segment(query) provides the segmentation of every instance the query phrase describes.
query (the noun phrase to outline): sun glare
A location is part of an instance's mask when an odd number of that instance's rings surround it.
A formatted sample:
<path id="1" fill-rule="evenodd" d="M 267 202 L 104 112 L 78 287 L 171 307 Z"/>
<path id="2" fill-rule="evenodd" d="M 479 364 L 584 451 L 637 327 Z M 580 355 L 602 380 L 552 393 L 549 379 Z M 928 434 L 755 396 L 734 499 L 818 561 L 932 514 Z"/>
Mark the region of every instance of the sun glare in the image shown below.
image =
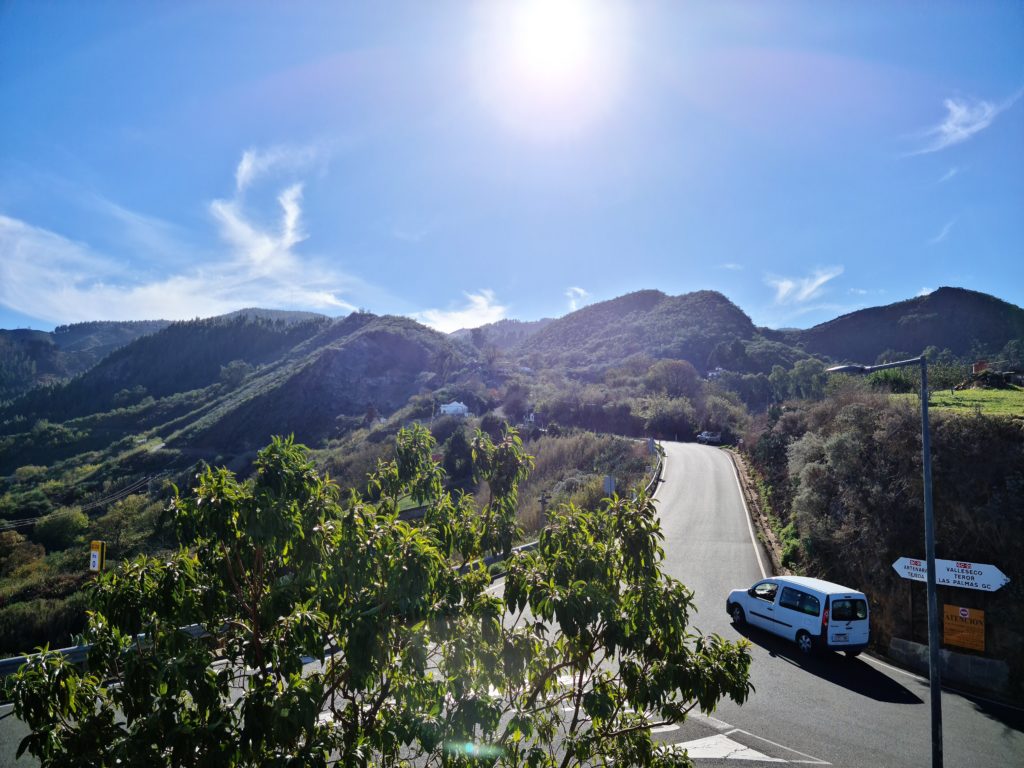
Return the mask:
<path id="1" fill-rule="evenodd" d="M 520 134 L 539 140 L 554 140 L 578 135 L 596 123 L 613 108 L 621 85 L 625 35 L 621 16 L 611 4 L 594 0 L 523 0 L 484 6 L 482 24 L 473 55 L 473 69 L 481 99 L 505 126 Z"/>

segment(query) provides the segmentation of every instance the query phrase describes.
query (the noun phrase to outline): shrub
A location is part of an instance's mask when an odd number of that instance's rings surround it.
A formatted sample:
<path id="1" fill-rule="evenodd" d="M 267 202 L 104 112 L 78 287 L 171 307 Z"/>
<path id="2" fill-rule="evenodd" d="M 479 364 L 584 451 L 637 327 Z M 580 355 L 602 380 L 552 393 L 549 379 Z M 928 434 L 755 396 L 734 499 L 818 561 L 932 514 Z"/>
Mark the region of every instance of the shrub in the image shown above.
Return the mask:
<path id="1" fill-rule="evenodd" d="M 40 519 L 36 524 L 32 534 L 33 539 L 44 546 L 49 551 L 62 550 L 71 546 L 89 528 L 89 519 L 79 508 L 63 508 L 47 515 Z"/>

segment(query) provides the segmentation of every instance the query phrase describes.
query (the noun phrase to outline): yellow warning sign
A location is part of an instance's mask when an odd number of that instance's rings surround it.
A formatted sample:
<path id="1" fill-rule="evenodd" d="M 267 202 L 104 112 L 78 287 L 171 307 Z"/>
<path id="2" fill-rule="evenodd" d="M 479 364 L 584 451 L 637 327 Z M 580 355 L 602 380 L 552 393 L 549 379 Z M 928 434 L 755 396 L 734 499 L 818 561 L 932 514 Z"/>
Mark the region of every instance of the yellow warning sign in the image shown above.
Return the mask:
<path id="1" fill-rule="evenodd" d="M 944 608 L 944 626 L 943 643 L 979 651 L 985 651 L 985 611 L 946 604 Z"/>
<path id="2" fill-rule="evenodd" d="M 105 565 L 106 542 L 98 541 L 91 541 L 90 550 L 89 571 L 102 571 Z"/>

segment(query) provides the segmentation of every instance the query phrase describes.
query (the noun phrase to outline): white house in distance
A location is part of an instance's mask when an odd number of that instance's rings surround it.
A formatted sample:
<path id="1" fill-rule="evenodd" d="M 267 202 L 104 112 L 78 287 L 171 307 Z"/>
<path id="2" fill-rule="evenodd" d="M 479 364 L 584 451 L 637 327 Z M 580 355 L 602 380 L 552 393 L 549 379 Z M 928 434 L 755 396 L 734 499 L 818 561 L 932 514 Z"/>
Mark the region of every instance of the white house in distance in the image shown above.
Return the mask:
<path id="1" fill-rule="evenodd" d="M 457 401 L 453 401 L 446 404 L 442 404 L 440 407 L 441 414 L 461 417 L 465 417 L 469 415 L 469 409 L 464 403 Z"/>

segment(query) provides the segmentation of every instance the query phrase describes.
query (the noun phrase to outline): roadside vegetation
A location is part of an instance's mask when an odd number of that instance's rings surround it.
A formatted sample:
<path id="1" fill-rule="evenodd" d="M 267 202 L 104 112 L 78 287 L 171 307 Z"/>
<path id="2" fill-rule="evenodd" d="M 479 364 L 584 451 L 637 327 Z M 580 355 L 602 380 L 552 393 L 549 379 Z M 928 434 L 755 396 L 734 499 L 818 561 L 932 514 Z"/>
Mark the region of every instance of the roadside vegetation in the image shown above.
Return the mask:
<path id="1" fill-rule="evenodd" d="M 97 579 L 88 592 L 91 615 L 84 638 L 93 644 L 86 673 L 53 652 L 36 657 L 5 682 L 17 716 L 31 729 L 18 748 L 46 765 L 470 765 L 571 767 L 592 765 L 691 766 L 685 753 L 656 745 L 651 729 L 680 721 L 691 711 L 711 712 L 723 698 L 742 704 L 750 693 L 748 644 L 702 635 L 689 626 L 693 593 L 661 571 L 661 536 L 653 503 L 643 494 L 582 507 L 557 505 L 535 551 L 509 554 L 516 535 L 516 497 L 533 463 L 514 430 L 495 441 L 481 431 L 471 441 L 472 472 L 486 487 L 482 500 L 445 490 L 445 475 L 433 458 L 436 444 L 427 429 L 400 431 L 392 461 L 380 463 L 369 484 L 377 498 L 343 493 L 317 473 L 304 448 L 279 438 L 259 453 L 252 479 L 243 482 L 224 469 L 205 469 L 193 491 L 175 495 L 170 510 L 178 546 L 166 557 L 139 556 Z M 397 520 L 399 502 L 410 495 L 428 508 L 422 525 Z M 506 561 L 504 590 L 489 591 L 488 556 Z M 320 663 L 304 668 L 303 656 Z"/>
<path id="2" fill-rule="evenodd" d="M 929 401 L 929 408 L 933 410 L 968 414 L 977 414 L 995 416 L 1009 416 L 1024 417 L 1024 388 L 1010 385 L 1004 389 L 988 389 L 972 388 L 961 390 L 933 389 Z M 918 403 L 919 398 L 915 395 L 898 396 Z"/>
<path id="3" fill-rule="evenodd" d="M 861 588 L 872 598 L 875 643 L 884 651 L 892 637 L 924 640 L 925 606 L 923 587 L 900 579 L 890 565 L 899 557 L 923 557 L 923 499 L 920 438 L 920 413 L 917 399 L 873 393 L 853 379 L 831 387 L 831 396 L 818 402 L 790 401 L 757 418 L 745 441 L 785 543 L 784 564 L 793 570 Z M 1024 694 L 1024 659 L 1019 652 L 1024 642 L 1024 542 L 1020 535 L 1024 522 L 1024 417 L 938 410 L 931 413 L 934 504 L 938 558 L 995 564 L 1010 577 L 1010 583 L 995 593 L 939 587 L 939 602 L 984 610 L 988 618 L 985 656 L 1008 660 L 1016 695 Z"/>

